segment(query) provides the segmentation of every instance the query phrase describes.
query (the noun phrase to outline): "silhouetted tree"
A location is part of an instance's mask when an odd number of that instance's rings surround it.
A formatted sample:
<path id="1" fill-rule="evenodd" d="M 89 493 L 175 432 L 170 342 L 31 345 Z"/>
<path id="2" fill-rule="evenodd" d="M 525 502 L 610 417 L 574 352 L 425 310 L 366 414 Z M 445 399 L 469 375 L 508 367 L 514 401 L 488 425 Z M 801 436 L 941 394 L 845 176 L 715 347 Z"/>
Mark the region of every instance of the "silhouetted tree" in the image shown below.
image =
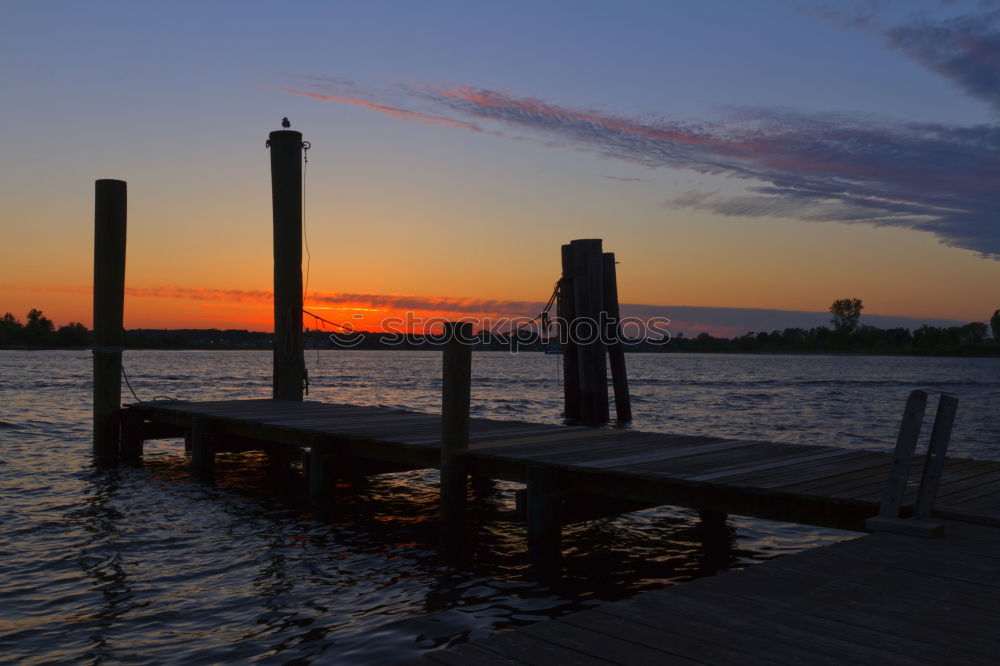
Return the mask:
<path id="1" fill-rule="evenodd" d="M 833 314 L 832 322 L 837 332 L 842 333 L 851 333 L 856 327 L 860 318 L 863 307 L 862 300 L 857 298 L 850 298 L 835 300 L 828 310 Z"/>
<path id="2" fill-rule="evenodd" d="M 993 313 L 991 318 L 990 323 L 994 340 L 1000 342 L 1000 308 Z"/>
<path id="3" fill-rule="evenodd" d="M 53 338 L 56 345 L 69 347 L 81 347 L 90 345 L 90 332 L 82 323 L 72 322 L 59 328 L 55 333 Z"/>
<path id="4" fill-rule="evenodd" d="M 961 327 L 962 336 L 961 334 L 962 342 L 971 342 L 976 343 L 980 342 L 985 338 L 988 331 L 988 328 L 986 324 L 981 322 L 971 322 Z"/>
<path id="5" fill-rule="evenodd" d="M 33 309 L 27 314 L 25 327 L 26 341 L 29 344 L 33 344 L 37 345 L 46 343 L 49 339 L 54 330 L 54 326 L 51 320 L 43 316 L 42 310 Z"/>
<path id="6" fill-rule="evenodd" d="M 0 321 L 0 344 L 5 345 L 20 342 L 23 337 L 24 327 L 16 317 L 12 313 L 7 312 Z"/>

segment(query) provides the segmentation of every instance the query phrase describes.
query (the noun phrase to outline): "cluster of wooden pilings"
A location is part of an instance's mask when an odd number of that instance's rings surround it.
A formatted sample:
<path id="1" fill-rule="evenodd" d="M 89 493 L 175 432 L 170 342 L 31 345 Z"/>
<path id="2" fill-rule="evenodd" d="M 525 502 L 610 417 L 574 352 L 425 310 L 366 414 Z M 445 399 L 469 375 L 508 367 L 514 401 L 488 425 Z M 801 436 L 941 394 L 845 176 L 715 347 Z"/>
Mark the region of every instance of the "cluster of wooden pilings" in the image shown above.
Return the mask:
<path id="1" fill-rule="evenodd" d="M 600 239 L 574 240 L 562 248 L 562 274 L 558 289 L 558 320 L 564 355 L 565 416 L 568 422 L 599 426 L 609 422 L 608 370 L 606 358 L 610 360 L 618 423 L 631 420 L 623 347 L 618 338 L 619 312 L 614 254 L 603 252 Z M 121 409 L 126 217 L 126 183 L 119 180 L 98 180 L 95 193 L 94 362 L 94 455 L 101 467 L 139 460 L 143 440 L 154 436 L 149 424 L 122 417 Z M 304 143 L 300 132 L 285 129 L 271 132 L 266 145 L 270 150 L 272 182 L 274 273 L 273 399 L 302 402 L 306 383 L 302 333 L 303 298 L 302 259 L 302 171 Z M 469 443 L 472 325 L 466 321 L 445 324 L 443 350 L 441 456 L 441 507 L 445 526 L 455 526 L 463 520 L 469 476 L 465 456 Z M 527 522 L 534 552 L 558 550 L 558 523 L 551 499 L 552 490 L 541 469 L 531 472 Z M 201 475 L 211 472 L 215 435 L 209 422 L 195 417 L 186 433 L 194 470 Z M 308 473 L 312 495 L 325 496 L 337 452 L 318 440 L 311 447 Z"/>
<path id="2" fill-rule="evenodd" d="M 563 350 L 565 416 L 568 422 L 599 426 L 609 423 L 608 358 L 614 390 L 617 422 L 622 423 L 632 420 L 623 346 L 619 334 L 620 318 L 614 253 L 603 253 L 601 239 L 581 239 L 562 246 L 562 275 L 558 287 L 557 321 Z M 97 180 L 95 198 L 94 301 L 94 452 L 99 465 L 116 465 L 121 454 L 121 437 L 117 414 L 121 404 L 125 260 L 126 250 L 127 185 L 123 180 Z M 302 171 L 304 143 L 300 132 L 285 129 L 271 132 L 266 144 L 270 151 L 272 182 L 274 283 L 273 398 L 302 401 L 307 382 L 303 345 L 302 210 Z"/>
<path id="3" fill-rule="evenodd" d="M 608 360 L 610 364 L 618 424 L 632 421 L 631 408 L 620 323 L 621 319 L 618 299 L 615 254 L 603 252 L 601 239 L 579 239 L 562 246 L 562 275 L 558 286 L 557 319 L 560 328 L 559 334 L 564 354 L 563 365 L 565 416 L 568 421 L 591 425 L 602 425 L 609 423 Z"/>

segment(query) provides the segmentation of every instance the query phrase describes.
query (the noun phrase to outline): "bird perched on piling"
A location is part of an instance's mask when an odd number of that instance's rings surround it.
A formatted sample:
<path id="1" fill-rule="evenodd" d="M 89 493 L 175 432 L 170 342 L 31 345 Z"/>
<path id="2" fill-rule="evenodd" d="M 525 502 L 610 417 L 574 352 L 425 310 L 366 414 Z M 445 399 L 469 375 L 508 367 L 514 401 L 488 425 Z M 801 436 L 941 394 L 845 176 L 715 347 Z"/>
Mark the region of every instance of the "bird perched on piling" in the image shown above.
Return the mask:
<path id="1" fill-rule="evenodd" d="M 286 129 L 291 127 L 290 126 L 290 122 L 287 117 L 283 117 L 282 121 L 281 122 L 281 126 Z"/>

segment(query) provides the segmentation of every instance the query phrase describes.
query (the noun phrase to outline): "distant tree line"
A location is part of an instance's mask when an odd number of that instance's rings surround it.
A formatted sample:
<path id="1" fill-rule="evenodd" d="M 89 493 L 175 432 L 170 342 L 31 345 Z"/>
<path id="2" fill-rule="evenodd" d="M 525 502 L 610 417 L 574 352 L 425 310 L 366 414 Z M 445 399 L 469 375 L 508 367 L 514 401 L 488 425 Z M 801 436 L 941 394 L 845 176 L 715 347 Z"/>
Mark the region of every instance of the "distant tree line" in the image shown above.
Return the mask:
<path id="1" fill-rule="evenodd" d="M 32 347 L 85 347 L 91 345 L 91 333 L 84 324 L 72 322 L 56 329 L 52 321 L 44 316 L 41 310 L 32 309 L 28 313 L 23 324 L 11 313 L 6 313 L 0 321 L 0 346 L 5 347 L 25 346 Z"/>
<path id="2" fill-rule="evenodd" d="M 924 325 L 912 331 L 903 327 L 884 329 L 859 324 L 863 304 L 860 299 L 840 299 L 830 306 L 833 327 L 791 328 L 769 332 L 749 332 L 737 338 L 719 338 L 703 333 L 694 338 L 675 337 L 663 351 L 711 352 L 820 353 L 848 352 L 852 353 L 991 356 L 1000 355 L 1000 308 L 992 314 L 989 326 L 981 322 L 972 322 L 961 326 L 939 327 Z M 991 331 L 993 339 L 987 339 Z"/>
<path id="3" fill-rule="evenodd" d="M 626 351 L 664 352 L 773 353 L 852 353 L 993 356 L 1000 355 L 1000 309 L 994 312 L 989 323 L 973 322 L 960 326 L 946 327 L 922 326 L 913 331 L 903 327 L 884 329 L 859 324 L 863 305 L 860 299 L 840 299 L 830 306 L 833 327 L 789 328 L 767 332 L 750 332 L 735 338 L 714 337 L 705 332 L 691 339 L 676 335 L 668 344 L 626 345 Z M 131 348 L 182 349 L 271 349 L 272 333 L 232 329 L 133 329 L 125 332 L 125 346 Z M 89 347 L 92 343 L 91 331 L 77 321 L 57 328 L 40 310 L 31 309 L 24 323 L 8 312 L 0 320 L 0 348 Z M 405 349 L 438 349 L 436 345 L 419 334 L 410 334 L 400 343 L 396 334 L 376 333 L 332 334 L 308 329 L 303 337 L 306 348 Z M 540 351 L 553 348 L 556 343 L 523 331 L 517 334 L 481 334 L 475 348 L 481 350 Z M 394 345 L 386 342 L 395 337 Z"/>

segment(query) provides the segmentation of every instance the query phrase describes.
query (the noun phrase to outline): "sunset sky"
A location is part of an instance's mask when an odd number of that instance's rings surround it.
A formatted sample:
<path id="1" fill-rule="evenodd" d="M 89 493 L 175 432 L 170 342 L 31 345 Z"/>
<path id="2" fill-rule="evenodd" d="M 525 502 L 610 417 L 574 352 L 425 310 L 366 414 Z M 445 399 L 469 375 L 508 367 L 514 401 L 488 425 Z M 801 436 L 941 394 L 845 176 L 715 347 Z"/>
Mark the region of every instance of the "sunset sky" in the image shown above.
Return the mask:
<path id="1" fill-rule="evenodd" d="M 79 320 L 90 326 L 94 179 L 119 177 L 129 185 L 126 327 L 271 328 L 271 209 L 267 135 L 286 115 L 310 143 L 305 210 L 310 261 L 306 306 L 333 320 L 369 323 L 410 310 L 424 316 L 535 315 L 558 277 L 561 243 L 598 236 L 617 255 L 620 296 L 627 312 L 671 316 L 673 332 L 727 334 L 826 322 L 825 308 L 836 298 L 862 297 L 867 322 L 879 325 L 985 321 L 1000 303 L 1000 2 L 814 2 L 774 1 L 524 2 L 48 2 L 7 0 L 0 23 L 0 222 L 0 313 L 40 308 L 58 324 Z"/>

